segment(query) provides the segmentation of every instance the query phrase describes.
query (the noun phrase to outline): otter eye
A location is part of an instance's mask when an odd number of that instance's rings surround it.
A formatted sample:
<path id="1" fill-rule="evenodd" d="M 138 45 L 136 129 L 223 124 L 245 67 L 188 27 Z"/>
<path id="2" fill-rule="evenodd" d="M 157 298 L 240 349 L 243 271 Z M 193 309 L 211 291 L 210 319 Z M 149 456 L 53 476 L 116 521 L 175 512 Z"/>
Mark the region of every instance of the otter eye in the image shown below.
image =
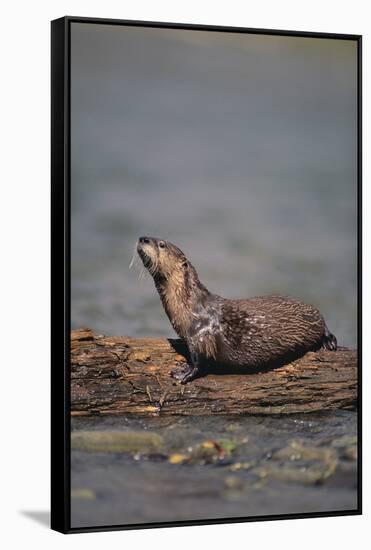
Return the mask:
<path id="1" fill-rule="evenodd" d="M 159 247 L 161 248 L 165 248 L 165 243 L 162 241 L 159 242 Z"/>

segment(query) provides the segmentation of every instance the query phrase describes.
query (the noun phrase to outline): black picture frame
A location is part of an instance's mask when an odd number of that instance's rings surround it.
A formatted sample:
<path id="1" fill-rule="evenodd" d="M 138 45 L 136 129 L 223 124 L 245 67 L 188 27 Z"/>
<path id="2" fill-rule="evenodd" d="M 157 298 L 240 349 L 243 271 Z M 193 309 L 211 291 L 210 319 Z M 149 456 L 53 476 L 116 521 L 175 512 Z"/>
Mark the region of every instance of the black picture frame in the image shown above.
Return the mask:
<path id="1" fill-rule="evenodd" d="M 262 29 L 137 21 L 66 16 L 51 22 L 51 528 L 62 533 L 137 529 L 212 524 L 355 515 L 362 514 L 362 308 L 362 35 Z M 71 27 L 72 23 L 98 24 L 150 28 L 186 29 L 203 31 L 320 38 L 355 41 L 357 45 L 357 233 L 358 241 L 357 256 L 358 306 L 357 335 L 358 353 L 358 505 L 357 510 L 230 518 L 210 520 L 201 520 L 122 525 L 106 525 L 98 527 L 72 528 L 70 518 L 70 427 L 70 288 L 70 208 L 71 204 L 70 157 L 71 147 L 70 132 L 71 124 L 70 103 Z"/>

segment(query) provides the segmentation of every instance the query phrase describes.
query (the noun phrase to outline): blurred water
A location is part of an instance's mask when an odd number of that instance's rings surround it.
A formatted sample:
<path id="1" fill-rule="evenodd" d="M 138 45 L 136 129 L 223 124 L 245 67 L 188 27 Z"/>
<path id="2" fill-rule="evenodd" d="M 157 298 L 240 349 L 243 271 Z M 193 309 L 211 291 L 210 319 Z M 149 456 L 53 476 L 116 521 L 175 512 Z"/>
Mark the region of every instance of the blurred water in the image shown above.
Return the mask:
<path id="1" fill-rule="evenodd" d="M 73 419 L 72 430 L 111 430 L 140 433 L 154 432 L 164 438 L 163 453 L 146 456 L 142 454 L 72 451 L 72 526 L 80 527 L 152 522 L 247 517 L 295 513 L 313 513 L 357 509 L 357 462 L 346 456 L 346 448 L 356 440 L 356 421 L 354 413 L 342 411 L 335 414 L 319 414 L 278 417 L 182 417 L 142 419 L 134 416 Z M 166 454 L 170 452 L 184 452 L 204 441 L 233 440 L 237 446 L 230 457 L 219 463 L 169 464 Z M 310 480 L 307 473 L 324 467 L 323 461 L 311 457 L 302 462 L 293 455 L 280 462 L 271 459 L 275 452 L 286 447 L 293 441 L 299 441 L 308 449 L 318 449 L 335 455 L 332 461 L 333 473 L 321 481 Z M 269 476 L 259 479 L 256 468 L 278 468 L 279 479 Z M 287 477 L 287 470 L 296 477 L 295 481 Z"/>
<path id="2" fill-rule="evenodd" d="M 319 306 L 342 345 L 356 346 L 356 47 L 354 42 L 324 39 L 239 35 L 207 32 L 132 28 L 72 23 L 72 327 L 88 326 L 105 334 L 154 335 L 169 336 L 173 334 L 150 279 L 138 282 L 138 272 L 128 269 L 136 237 L 147 233 L 175 242 L 190 257 L 206 287 L 225 296 L 243 297 L 272 293 L 291 294 Z"/>

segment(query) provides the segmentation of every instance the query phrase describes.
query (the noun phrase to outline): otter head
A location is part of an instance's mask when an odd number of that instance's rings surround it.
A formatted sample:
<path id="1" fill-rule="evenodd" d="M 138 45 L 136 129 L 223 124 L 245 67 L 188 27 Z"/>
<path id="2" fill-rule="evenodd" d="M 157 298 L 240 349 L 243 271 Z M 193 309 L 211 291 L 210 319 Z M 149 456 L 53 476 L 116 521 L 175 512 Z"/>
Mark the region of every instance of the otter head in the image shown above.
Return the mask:
<path id="1" fill-rule="evenodd" d="M 192 313 L 196 308 L 200 307 L 209 294 L 208 290 L 201 284 L 195 269 L 180 249 L 168 241 L 152 237 L 143 236 L 139 238 L 137 245 L 137 251 L 144 265 L 152 276 L 166 312 L 174 328 L 180 336 L 184 337 L 189 324 L 193 321 Z"/>
<path id="2" fill-rule="evenodd" d="M 155 280 L 169 281 L 176 278 L 180 283 L 184 276 L 190 265 L 182 251 L 178 247 L 167 241 L 157 238 L 144 236 L 139 238 L 137 245 L 137 251 L 144 265 Z"/>

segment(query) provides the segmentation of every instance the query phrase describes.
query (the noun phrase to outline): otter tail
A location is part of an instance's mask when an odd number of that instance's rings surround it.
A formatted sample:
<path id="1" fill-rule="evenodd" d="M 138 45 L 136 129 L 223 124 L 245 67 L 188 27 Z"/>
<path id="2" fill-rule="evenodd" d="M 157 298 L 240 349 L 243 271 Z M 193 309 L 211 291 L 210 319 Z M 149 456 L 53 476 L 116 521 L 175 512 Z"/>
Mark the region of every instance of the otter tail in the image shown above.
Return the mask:
<path id="1" fill-rule="evenodd" d="M 327 327 L 328 326 L 325 326 L 325 330 L 322 341 L 322 346 L 323 348 L 328 350 L 335 351 L 337 350 L 337 340 L 335 336 L 331 333 Z"/>

